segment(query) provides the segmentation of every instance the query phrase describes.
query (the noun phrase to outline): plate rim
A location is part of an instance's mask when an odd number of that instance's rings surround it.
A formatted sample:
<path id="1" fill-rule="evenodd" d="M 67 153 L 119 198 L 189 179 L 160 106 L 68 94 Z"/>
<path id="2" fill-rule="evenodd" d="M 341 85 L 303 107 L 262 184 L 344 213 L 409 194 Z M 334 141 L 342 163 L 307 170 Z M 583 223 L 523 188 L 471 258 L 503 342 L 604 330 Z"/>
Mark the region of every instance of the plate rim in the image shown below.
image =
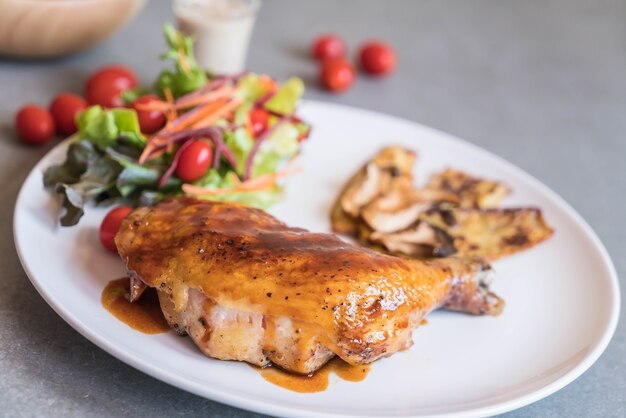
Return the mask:
<path id="1" fill-rule="evenodd" d="M 612 309 L 601 336 L 581 361 L 564 375 L 539 389 L 512 399 L 498 402 L 491 405 L 456 412 L 427 415 L 440 418 L 475 417 L 489 416 L 511 411 L 531 404 L 551 395 L 569 384 L 586 372 L 599 358 L 607 348 L 617 328 L 621 306 L 621 295 L 617 271 L 605 246 L 586 220 L 563 198 L 531 174 L 493 152 L 456 136 L 426 125 L 400 117 L 359 107 L 316 100 L 303 100 L 301 106 L 310 106 L 333 107 L 349 111 L 356 111 L 370 116 L 383 117 L 397 123 L 414 125 L 425 131 L 445 138 L 456 146 L 468 148 L 479 152 L 503 165 L 528 182 L 534 188 L 554 201 L 558 207 L 573 219 L 598 252 L 600 259 L 607 269 Z M 19 241 L 17 227 L 22 214 L 18 210 L 26 196 L 25 185 L 31 177 L 39 174 L 42 164 L 53 153 L 68 142 L 62 141 L 42 156 L 25 177 L 15 202 L 13 213 L 13 235 L 15 248 L 22 267 L 32 285 L 51 308 L 69 325 L 95 345 L 132 367 L 158 380 L 202 397 L 234 407 L 271 415 L 287 416 L 307 418 L 318 417 L 339 418 L 354 417 L 358 415 L 305 410 L 247 398 L 240 395 L 234 395 L 228 391 L 209 387 L 199 388 L 187 380 L 168 370 L 137 357 L 99 335 L 86 326 L 51 295 L 45 292 L 42 285 L 34 277 L 27 264 Z M 404 415 L 416 417 L 424 415 Z"/>

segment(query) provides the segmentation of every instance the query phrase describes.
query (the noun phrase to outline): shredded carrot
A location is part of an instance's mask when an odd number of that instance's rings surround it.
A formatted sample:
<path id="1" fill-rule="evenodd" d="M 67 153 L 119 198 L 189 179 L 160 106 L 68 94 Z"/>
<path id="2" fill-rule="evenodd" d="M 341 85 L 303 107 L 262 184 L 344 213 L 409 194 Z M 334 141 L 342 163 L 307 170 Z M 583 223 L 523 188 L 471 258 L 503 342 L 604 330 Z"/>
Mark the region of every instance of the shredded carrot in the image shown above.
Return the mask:
<path id="1" fill-rule="evenodd" d="M 199 122 L 204 120 L 217 112 L 221 109 L 228 103 L 228 99 L 220 99 L 198 107 L 194 109 L 194 114 L 188 116 L 185 114 L 173 122 L 172 131 L 180 131 L 186 128 L 193 127 Z"/>
<path id="2" fill-rule="evenodd" d="M 140 165 L 146 162 L 155 149 L 157 147 L 156 146 L 152 141 L 148 141 L 141 154 L 138 160 L 138 162 Z"/>
<path id="3" fill-rule="evenodd" d="M 147 158 L 146 157 L 146 161 L 149 161 L 157 158 L 168 152 L 167 148 L 161 148 L 149 154 Z"/>
<path id="4" fill-rule="evenodd" d="M 134 106 L 139 110 L 150 111 L 165 111 L 168 109 L 169 105 L 167 101 L 161 100 L 154 100 L 147 103 L 139 103 Z"/>
<path id="5" fill-rule="evenodd" d="M 170 88 L 168 87 L 167 87 L 163 90 L 167 103 L 171 103 L 174 101 L 173 96 L 173 95 Z"/>
<path id="6" fill-rule="evenodd" d="M 164 147 L 170 142 L 168 138 L 165 138 L 159 135 L 165 132 L 163 129 L 154 135 L 149 139 L 140 156 L 138 160 L 138 164 L 142 164 L 147 161 L 153 159 L 153 154 L 159 151 L 158 157 L 164 153 L 158 149 Z"/>
<path id="7" fill-rule="evenodd" d="M 252 193 L 271 189 L 275 184 L 278 179 L 295 173 L 301 170 L 293 168 L 292 163 L 296 160 L 294 158 L 281 170 L 279 172 L 267 174 L 244 182 L 237 183 L 234 187 L 230 188 L 217 189 L 213 188 L 204 188 L 192 185 L 193 184 L 184 184 L 182 188 L 184 192 L 190 195 L 207 196 L 213 196 L 238 193 Z"/>
<path id="8" fill-rule="evenodd" d="M 276 81 L 272 79 L 272 78 L 266 75 L 263 75 L 259 76 L 258 80 L 263 87 L 269 91 L 270 91 L 274 90 L 277 86 Z"/>
<path id="9" fill-rule="evenodd" d="M 232 96 L 235 90 L 232 86 L 225 85 L 217 89 L 195 97 L 183 100 L 177 100 L 175 103 L 175 108 L 180 109 L 198 105 L 207 102 L 213 101 L 225 97 Z"/>
<path id="10" fill-rule="evenodd" d="M 136 109 L 144 111 L 160 111 L 165 113 L 166 117 L 173 115 L 175 116 L 175 112 L 177 108 L 174 104 L 174 100 L 170 89 L 166 87 L 163 91 L 163 95 L 165 96 L 166 100 L 152 100 L 146 103 L 139 103 L 135 105 Z"/>
<path id="11" fill-rule="evenodd" d="M 237 185 L 240 185 L 242 183 L 241 181 L 235 172 L 230 172 L 231 178 L 233 182 Z"/>
<path id="12" fill-rule="evenodd" d="M 226 117 L 239 106 L 242 104 L 242 100 L 235 99 L 228 102 L 221 107 L 217 109 L 214 113 L 208 115 L 202 119 L 195 122 L 191 126 L 194 128 L 199 128 L 206 127 L 210 126 L 218 120 Z"/>
<path id="13" fill-rule="evenodd" d="M 153 111 L 165 111 L 171 108 L 179 110 L 203 104 L 222 98 L 231 96 L 235 90 L 232 86 L 223 86 L 223 87 L 189 99 L 183 100 L 177 100 L 172 103 L 164 101 L 159 101 L 155 100 L 148 103 L 138 104 L 136 106 L 138 110 Z"/>
<path id="14" fill-rule="evenodd" d="M 168 109 L 165 114 L 166 114 L 166 118 L 168 123 L 173 121 L 176 118 L 177 114 L 174 105 L 174 100 L 173 95 L 170 88 L 165 88 L 164 91 L 164 95 L 166 99 L 167 103 Z"/>
<path id="15" fill-rule="evenodd" d="M 264 183 L 258 183 L 253 187 L 249 187 L 244 184 L 232 188 L 216 189 L 207 189 L 189 184 L 185 184 L 182 186 L 182 190 L 189 195 L 204 196 L 214 196 L 239 193 L 251 193 L 263 191 L 271 189 L 274 185 L 274 181 L 271 179 L 265 179 Z"/>
<path id="16" fill-rule="evenodd" d="M 182 36 L 180 36 L 180 46 L 178 50 L 178 56 L 180 64 L 183 70 L 187 75 L 191 75 L 191 69 L 186 55 L 184 49 L 184 44 L 182 40 Z"/>
<path id="17" fill-rule="evenodd" d="M 245 122 L 245 127 L 248 134 L 251 138 L 254 138 L 254 134 L 252 122 L 250 117 L 246 117 Z"/>

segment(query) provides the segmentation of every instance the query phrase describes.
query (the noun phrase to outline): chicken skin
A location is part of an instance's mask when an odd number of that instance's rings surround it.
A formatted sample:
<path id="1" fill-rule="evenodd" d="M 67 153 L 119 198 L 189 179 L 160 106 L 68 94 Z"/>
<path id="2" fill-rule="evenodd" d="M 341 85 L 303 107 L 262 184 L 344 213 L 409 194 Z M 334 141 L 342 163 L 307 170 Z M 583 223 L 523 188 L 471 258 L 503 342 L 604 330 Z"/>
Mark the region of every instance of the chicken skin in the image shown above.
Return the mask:
<path id="1" fill-rule="evenodd" d="M 476 314 L 498 315 L 503 307 L 503 301 L 488 290 L 491 269 L 476 260 L 441 259 L 427 262 L 384 255 L 343 241 L 331 234 L 315 233 L 299 228 L 290 227 L 263 211 L 238 203 L 176 198 L 151 207 L 136 209 L 124 220 L 115 240 L 120 255 L 133 279 L 133 297 L 139 297 L 142 287 L 149 286 L 157 289 L 162 309 L 169 324 L 181 334 L 188 334 L 205 354 L 218 359 L 244 361 L 260 366 L 273 364 L 291 372 L 306 374 L 312 373 L 336 355 L 351 364 L 364 364 L 412 346 L 411 332 L 431 310 L 441 307 Z"/>

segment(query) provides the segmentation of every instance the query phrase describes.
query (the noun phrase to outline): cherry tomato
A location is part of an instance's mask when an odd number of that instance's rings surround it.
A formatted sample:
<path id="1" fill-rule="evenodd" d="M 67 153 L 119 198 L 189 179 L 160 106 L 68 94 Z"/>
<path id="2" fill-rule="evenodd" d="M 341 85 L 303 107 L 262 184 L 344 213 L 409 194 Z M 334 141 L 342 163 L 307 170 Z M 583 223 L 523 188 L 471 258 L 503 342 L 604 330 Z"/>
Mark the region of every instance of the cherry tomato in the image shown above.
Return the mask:
<path id="1" fill-rule="evenodd" d="M 28 144 L 37 145 L 45 143 L 52 138 L 55 129 L 54 125 L 54 121 L 51 115 L 47 110 L 40 106 L 31 104 L 25 106 L 18 111 L 15 121 L 17 131 L 21 139 Z"/>
<path id="2" fill-rule="evenodd" d="M 131 89 L 137 87 L 137 80 L 136 76 L 132 70 L 123 66 L 118 65 L 114 66 L 108 66 L 101 68 L 90 76 L 87 82 L 87 91 L 99 84 L 104 84 L 115 87 L 121 91 Z"/>
<path id="3" fill-rule="evenodd" d="M 124 104 L 120 96 L 121 92 L 131 89 L 137 86 L 137 80 L 135 75 L 132 70 L 122 66 L 109 66 L 102 68 L 96 72 L 88 79 L 86 87 L 87 97 L 87 101 L 93 105 L 97 104 L 106 107 L 122 107 Z"/>
<path id="4" fill-rule="evenodd" d="M 110 85 L 102 84 L 96 84 L 94 87 L 87 91 L 87 100 L 90 105 L 99 105 L 106 108 L 123 107 L 124 103 L 121 97 L 122 91 Z"/>
<path id="5" fill-rule="evenodd" d="M 328 58 L 345 57 L 347 48 L 344 41 L 338 36 L 331 34 L 326 34 L 316 38 L 312 46 L 312 54 L 314 58 L 322 60 Z"/>
<path id="6" fill-rule="evenodd" d="M 77 127 L 75 121 L 76 114 L 87 107 L 87 103 L 85 99 L 77 95 L 69 93 L 62 93 L 55 97 L 51 103 L 49 109 L 55 124 L 58 133 L 66 135 L 71 135 L 77 131 Z"/>
<path id="7" fill-rule="evenodd" d="M 123 220 L 133 209 L 127 206 L 120 206 L 111 210 L 105 217 L 100 225 L 99 234 L 100 241 L 105 248 L 113 252 L 117 252 L 117 249 L 114 240 Z"/>
<path id="8" fill-rule="evenodd" d="M 152 134 L 160 130 L 166 124 L 166 118 L 164 113 L 160 111 L 150 110 L 143 110 L 137 109 L 137 104 L 146 104 L 155 101 L 160 100 L 156 95 L 147 95 L 139 98 L 133 103 L 133 108 L 136 110 L 140 127 L 142 133 L 147 134 Z"/>
<path id="9" fill-rule="evenodd" d="M 361 67 L 365 72 L 376 75 L 383 75 L 389 73 L 395 69 L 397 61 L 395 50 L 392 47 L 385 43 L 377 41 L 366 42 L 361 48 L 359 54 Z"/>
<path id="10" fill-rule="evenodd" d="M 212 161 L 212 151 L 208 143 L 203 141 L 197 140 L 181 149 L 180 154 L 178 157 L 178 164 L 176 168 L 176 173 L 178 177 L 185 181 L 195 181 L 204 175 Z"/>
<path id="11" fill-rule="evenodd" d="M 252 129 L 253 136 L 256 137 L 267 128 L 268 124 L 269 113 L 265 109 L 259 108 L 253 108 L 250 112 L 249 116 Z"/>
<path id="12" fill-rule="evenodd" d="M 347 60 L 343 58 L 332 58 L 323 61 L 321 65 L 320 78 L 322 85 L 332 91 L 344 91 L 350 87 L 354 82 L 355 74 L 354 66 Z"/>

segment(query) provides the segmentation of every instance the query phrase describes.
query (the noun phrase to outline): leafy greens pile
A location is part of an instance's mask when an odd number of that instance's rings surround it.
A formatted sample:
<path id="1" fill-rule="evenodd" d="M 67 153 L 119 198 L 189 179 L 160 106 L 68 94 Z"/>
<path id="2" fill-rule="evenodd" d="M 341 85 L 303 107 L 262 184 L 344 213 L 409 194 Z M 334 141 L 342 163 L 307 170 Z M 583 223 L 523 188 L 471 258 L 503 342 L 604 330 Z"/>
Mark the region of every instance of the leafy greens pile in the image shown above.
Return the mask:
<path id="1" fill-rule="evenodd" d="M 192 55 L 192 39 L 183 36 L 168 25 L 164 31 L 169 50 L 162 58 L 174 61 L 174 69 L 162 71 L 151 90 L 143 89 L 126 92 L 123 97 L 129 102 L 146 93 L 157 93 L 163 99 L 152 104 L 150 110 L 161 110 L 167 117 L 167 123 L 162 130 L 151 136 L 141 134 L 136 111 L 128 108 L 105 109 L 94 105 L 77 115 L 78 132 L 68 140 L 66 160 L 62 164 L 49 167 L 44 174 L 44 185 L 62 195 L 65 212 L 61 218 L 61 226 L 77 225 L 87 202 L 103 204 L 119 201 L 135 206 L 150 205 L 169 197 L 185 194 L 207 199 L 240 201 L 262 208 L 268 207 L 280 197 L 281 188 L 276 182 L 283 174 L 285 165 L 300 152 L 301 142 L 309 135 L 310 127 L 295 115 L 296 105 L 305 88 L 300 78 L 291 78 L 281 85 L 267 76 L 248 73 L 230 77 L 209 77 L 198 65 Z M 215 157 L 211 166 L 202 177 L 188 185 L 176 176 L 177 154 L 187 142 L 201 139 L 210 143 Z M 268 115 L 267 128 L 256 134 L 251 127 L 250 114 L 253 109 L 263 109 Z"/>

